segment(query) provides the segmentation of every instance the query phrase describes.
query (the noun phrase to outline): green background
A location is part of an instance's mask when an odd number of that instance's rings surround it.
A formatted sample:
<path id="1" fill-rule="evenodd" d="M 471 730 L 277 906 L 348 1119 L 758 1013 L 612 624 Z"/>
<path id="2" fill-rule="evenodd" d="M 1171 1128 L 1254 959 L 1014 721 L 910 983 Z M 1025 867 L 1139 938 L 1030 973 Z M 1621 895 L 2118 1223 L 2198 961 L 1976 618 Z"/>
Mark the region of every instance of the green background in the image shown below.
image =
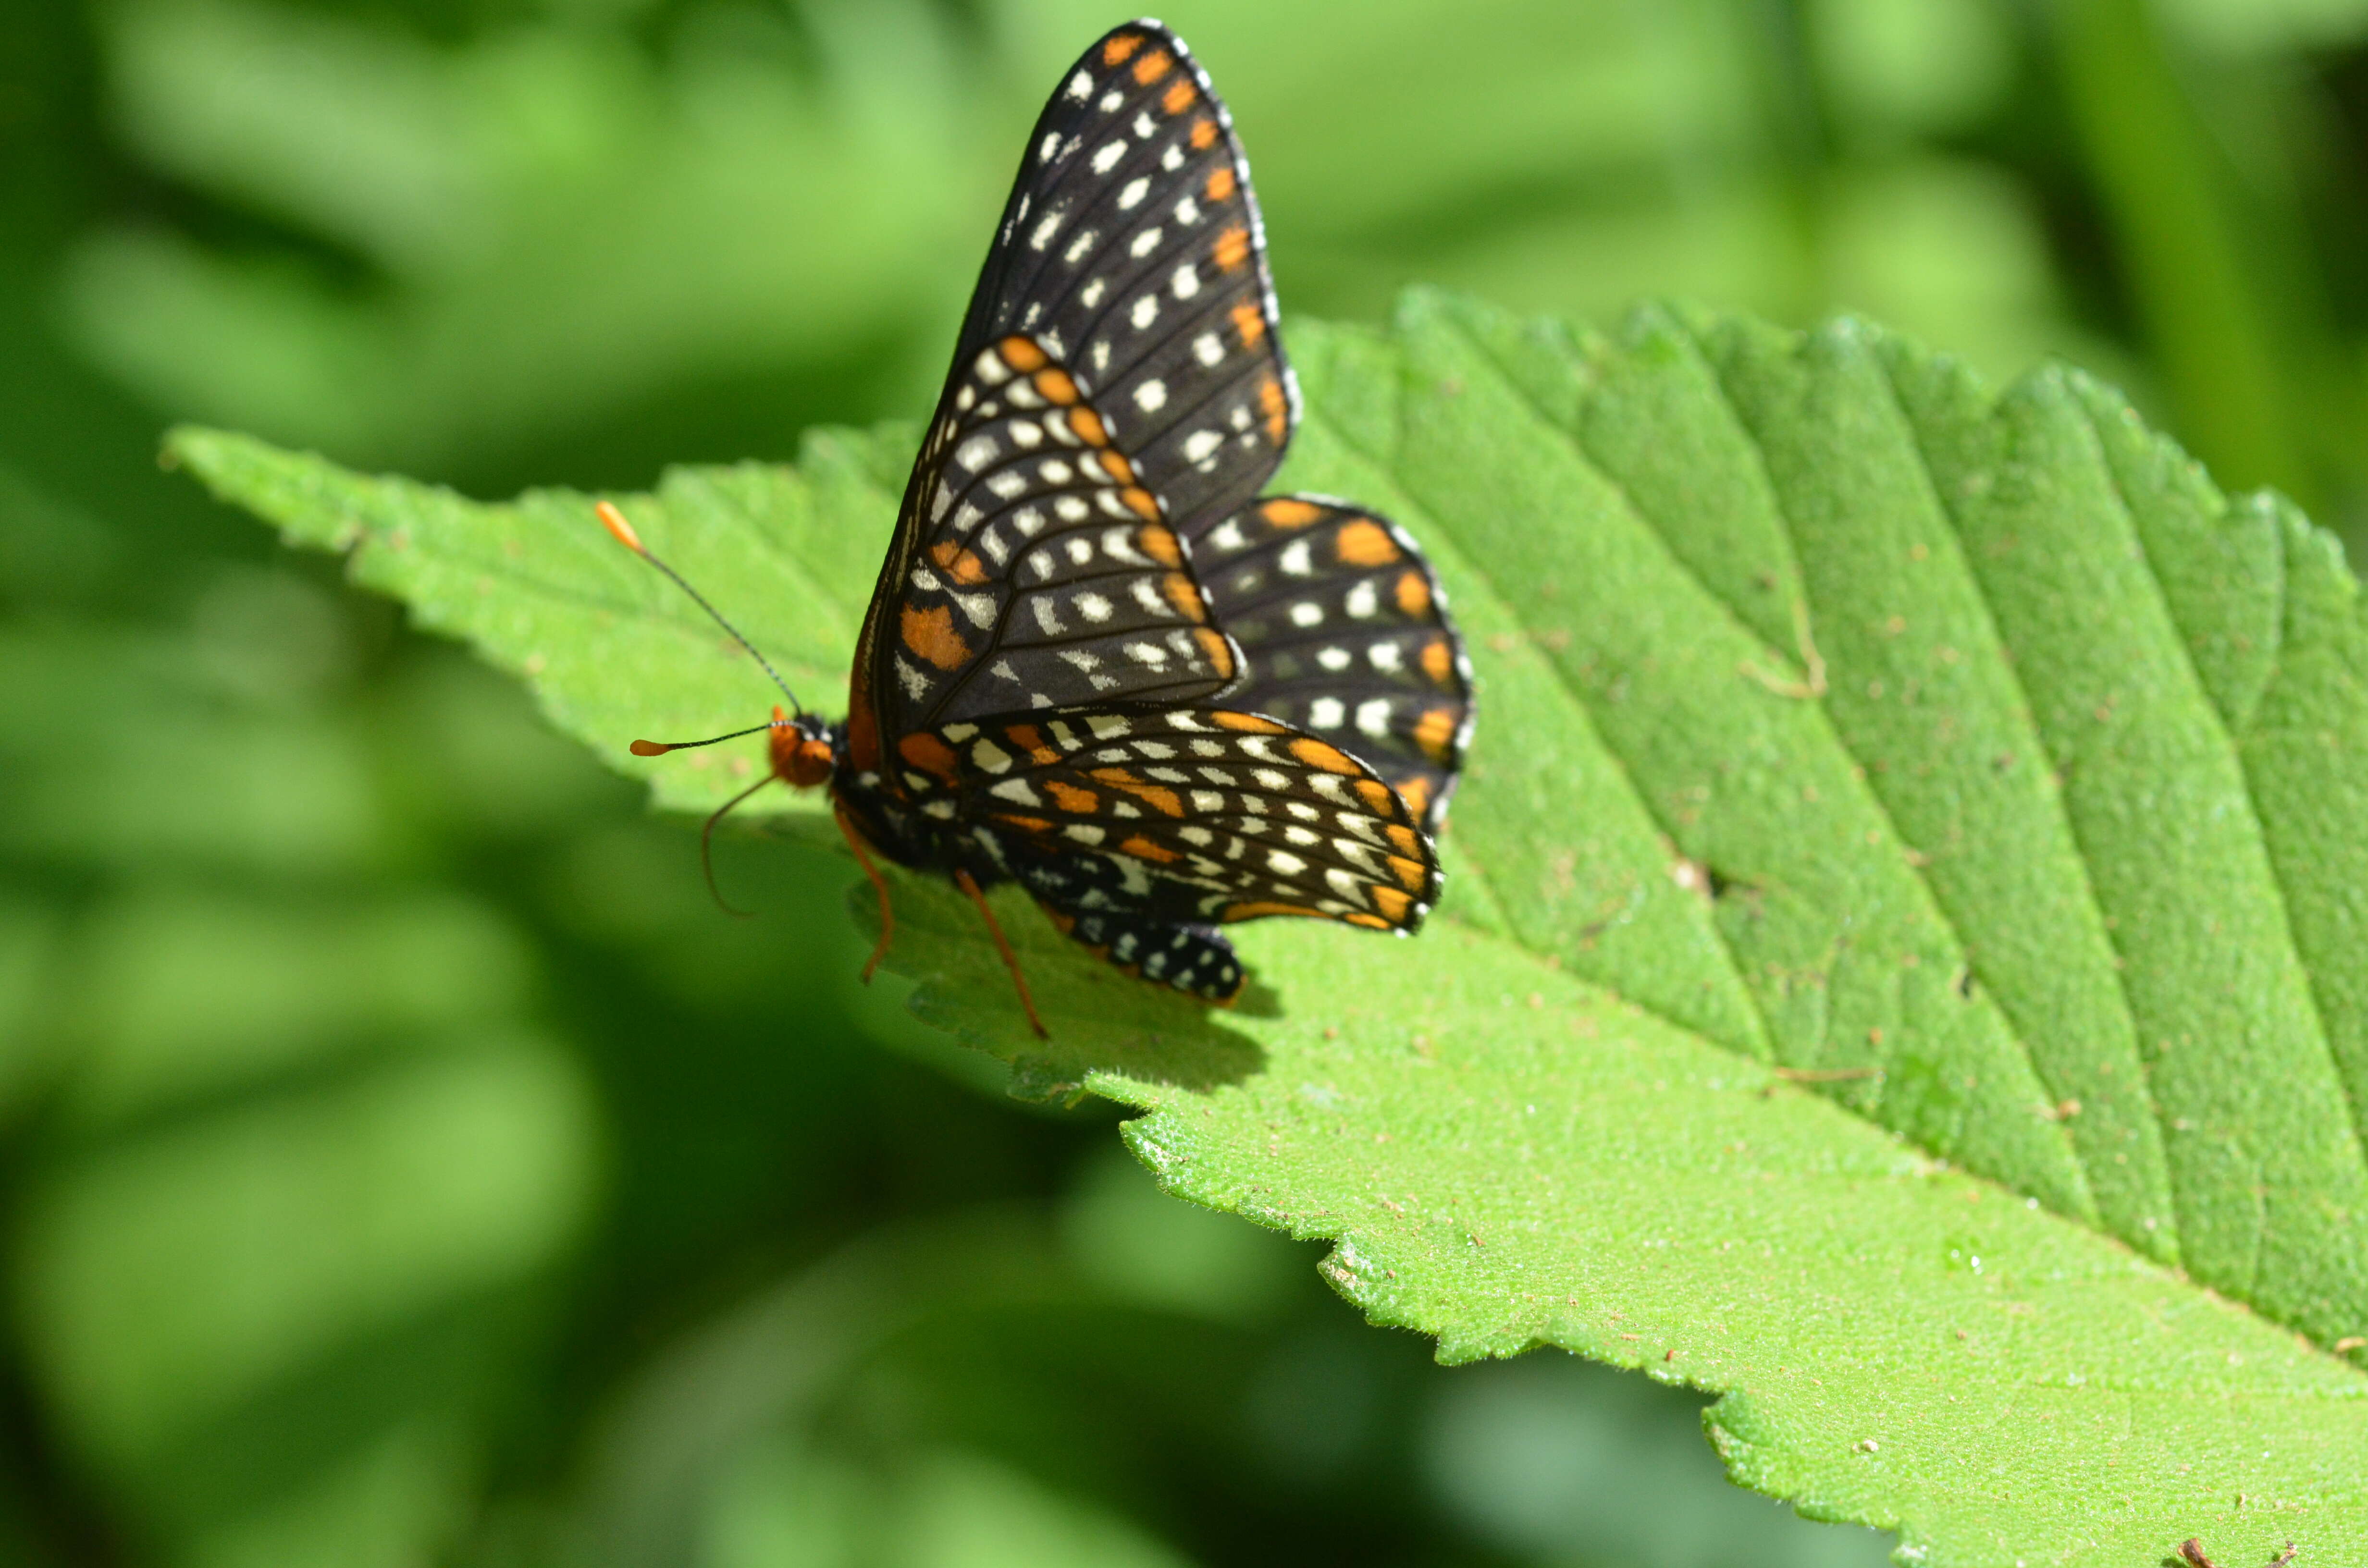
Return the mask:
<path id="1" fill-rule="evenodd" d="M 1160 1198 L 1119 1149 L 1109 1108 L 1030 1108 L 853 977 L 862 949 L 840 913 L 846 865 L 784 842 L 728 841 L 721 875 L 759 918 L 734 923 L 706 903 L 690 834 L 531 720 L 520 695 L 154 465 L 162 424 L 197 418 L 495 496 L 535 483 L 643 487 L 666 462 L 790 456 L 800 427 L 922 411 L 1020 137 L 1046 83 L 1112 16 L 1074 5 L 434 0 L 371 5 L 21 4 L 0 27 L 0 1171 L 10 1311 L 0 1373 L 0 1555 L 38 1562 L 670 1562 L 681 1540 L 715 1565 L 1263 1562 L 1872 1565 L 1881 1537 L 1805 1523 L 1724 1483 L 1685 1395 L 1558 1357 L 1442 1370 L 1416 1337 L 1367 1328 L 1315 1278 L 1313 1250 Z M 1993 5 L 1975 0 L 1688 0 L 1661 4 L 1170 6 L 1232 105 L 1258 171 L 1285 312 L 1376 320 L 1409 280 L 1464 286 L 1512 307 L 1607 321 L 1636 296 L 1673 292 L 1799 324 L 1854 308 L 2007 376 L 2058 353 L 2108 375 L 2235 486 L 2275 483 L 2348 536 L 2368 523 L 2362 268 L 2368 181 L 2368 6 L 2328 0 Z"/>

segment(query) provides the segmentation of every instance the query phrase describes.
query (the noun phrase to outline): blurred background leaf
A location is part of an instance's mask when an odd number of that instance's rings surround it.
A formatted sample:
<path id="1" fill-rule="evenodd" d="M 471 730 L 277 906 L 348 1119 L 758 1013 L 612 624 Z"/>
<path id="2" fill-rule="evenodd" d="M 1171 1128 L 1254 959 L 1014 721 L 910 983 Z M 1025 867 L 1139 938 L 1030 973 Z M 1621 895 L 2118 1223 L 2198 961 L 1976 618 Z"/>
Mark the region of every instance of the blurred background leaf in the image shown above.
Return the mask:
<path id="1" fill-rule="evenodd" d="M 0 1143 L 11 1316 L 0 1369 L 0 1555 L 34 1563 L 568 1563 L 604 1556 L 613 1498 L 655 1496 L 646 1560 L 725 1563 L 1221 1562 L 1872 1564 L 1884 1547 L 1727 1489 L 1685 1396 L 1565 1361 L 1440 1370 L 1414 1339 L 1366 1330 L 1315 1282 L 1307 1249 L 1173 1204 L 1115 1154 L 1109 1109 L 1012 1107 L 888 994 L 857 987 L 838 864 L 787 841 L 730 840 L 722 874 L 762 918 L 732 923 L 707 904 L 689 835 L 540 727 L 515 692 L 154 470 L 160 426 L 198 418 L 496 495 L 537 483 L 643 487 L 664 463 L 791 456 L 803 426 L 914 416 L 925 407 L 1022 131 L 1054 72 L 1117 15 L 1062 0 L 5 0 L 0 97 Z M 1287 308 L 1371 320 L 1417 278 L 1584 319 L 1671 291 L 1794 323 L 1858 308 L 2002 376 L 2062 353 L 2117 381 L 2233 486 L 2275 483 L 2351 536 L 2368 524 L 2368 6 L 2356 0 L 1315 0 L 1287 7 L 1212 0 L 1167 11 L 1218 79 L 1255 159 Z"/>

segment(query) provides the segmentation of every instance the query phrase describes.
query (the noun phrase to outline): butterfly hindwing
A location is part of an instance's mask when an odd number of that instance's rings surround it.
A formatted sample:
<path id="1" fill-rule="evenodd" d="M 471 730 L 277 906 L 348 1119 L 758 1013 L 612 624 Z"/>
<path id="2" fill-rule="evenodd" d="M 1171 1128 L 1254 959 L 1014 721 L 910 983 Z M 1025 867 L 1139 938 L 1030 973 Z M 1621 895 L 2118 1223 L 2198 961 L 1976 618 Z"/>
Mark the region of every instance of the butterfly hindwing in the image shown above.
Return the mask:
<path id="1" fill-rule="evenodd" d="M 1440 890 L 1435 851 L 1399 796 L 1359 761 L 1330 744 L 1252 713 L 1218 708 L 1080 710 L 978 724 L 956 723 L 906 736 L 901 745 L 922 814 L 941 821 L 1058 915 L 1113 914 L 1166 926 L 1214 926 L 1269 915 L 1306 915 L 1388 930 L 1417 929 Z"/>
<path id="2" fill-rule="evenodd" d="M 1219 625 L 1238 642 L 1248 666 L 1242 683 L 1227 694 L 1228 703 L 1278 719 L 1351 751 L 1401 793 L 1428 831 L 1437 831 L 1460 767 L 1474 710 L 1469 665 L 1431 570 L 1412 540 L 1394 524 L 1353 504 L 1318 495 L 1289 495 L 1254 502 L 1194 539 L 1192 554 Z"/>

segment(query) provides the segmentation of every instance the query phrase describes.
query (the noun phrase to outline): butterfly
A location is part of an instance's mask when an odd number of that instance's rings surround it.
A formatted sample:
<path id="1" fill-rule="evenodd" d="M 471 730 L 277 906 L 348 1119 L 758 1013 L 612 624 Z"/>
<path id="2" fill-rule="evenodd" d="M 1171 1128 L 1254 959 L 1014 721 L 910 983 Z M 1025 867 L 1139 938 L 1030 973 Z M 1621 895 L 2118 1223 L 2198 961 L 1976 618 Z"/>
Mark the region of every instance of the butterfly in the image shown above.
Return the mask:
<path id="1" fill-rule="evenodd" d="M 769 723 L 695 743 L 633 742 L 644 757 L 766 731 L 770 753 L 768 782 L 828 789 L 838 824 L 881 898 L 882 933 L 866 980 L 894 939 L 894 908 L 873 856 L 948 876 L 979 907 L 1037 1033 L 1043 1024 L 983 889 L 1019 882 L 1067 934 L 1133 974 L 1215 1003 L 1235 997 L 1245 971 L 1220 926 L 1268 915 L 1307 916 L 1411 934 L 1437 900 L 1441 876 L 1434 846 L 1474 722 L 1471 671 L 1432 570 L 1405 530 L 1354 503 L 1319 495 L 1259 496 L 1288 446 L 1301 402 L 1280 343 L 1261 221 L 1230 117 L 1180 39 L 1147 19 L 1112 29 L 1065 73 L 1037 122 L 957 339 L 952 369 L 925 435 L 858 642 L 843 722 L 807 711 L 746 639 L 739 639 L 790 699 Z M 733 631 L 604 501 L 602 522 Z"/>

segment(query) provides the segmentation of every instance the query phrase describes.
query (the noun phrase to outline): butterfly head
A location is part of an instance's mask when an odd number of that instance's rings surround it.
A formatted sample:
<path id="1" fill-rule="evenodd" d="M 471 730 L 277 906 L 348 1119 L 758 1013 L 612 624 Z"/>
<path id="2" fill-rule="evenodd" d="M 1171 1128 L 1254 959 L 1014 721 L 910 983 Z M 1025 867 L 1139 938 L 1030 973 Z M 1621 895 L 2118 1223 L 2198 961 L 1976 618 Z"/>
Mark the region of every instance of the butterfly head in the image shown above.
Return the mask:
<path id="1" fill-rule="evenodd" d="M 780 707 L 776 705 L 768 733 L 768 751 L 773 774 L 795 789 L 814 788 L 829 782 L 836 767 L 836 751 L 825 722 L 809 712 L 791 717 Z"/>

